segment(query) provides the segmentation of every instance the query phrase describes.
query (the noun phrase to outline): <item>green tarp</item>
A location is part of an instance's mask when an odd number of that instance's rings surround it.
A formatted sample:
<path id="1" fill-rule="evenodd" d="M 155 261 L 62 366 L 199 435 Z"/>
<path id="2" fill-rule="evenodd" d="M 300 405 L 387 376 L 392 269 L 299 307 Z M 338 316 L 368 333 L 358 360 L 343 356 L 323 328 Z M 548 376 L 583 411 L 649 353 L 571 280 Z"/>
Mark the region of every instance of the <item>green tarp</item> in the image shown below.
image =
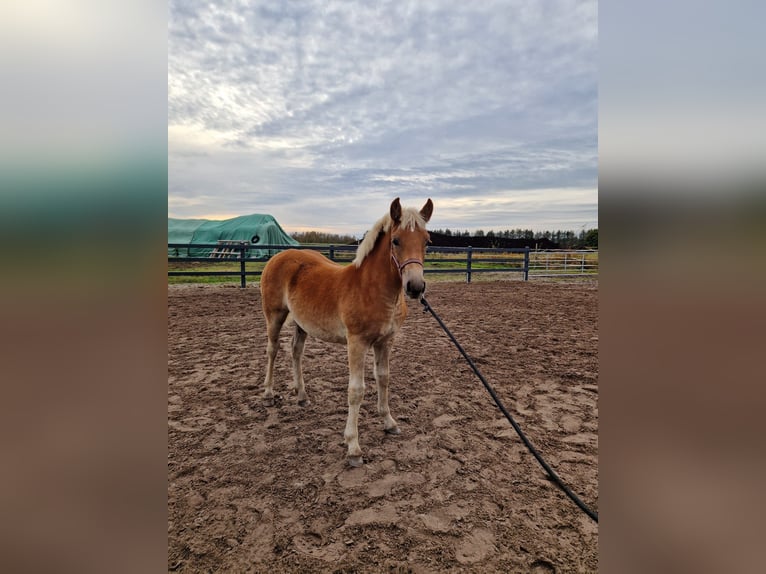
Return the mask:
<path id="1" fill-rule="evenodd" d="M 202 243 L 214 244 L 221 240 L 230 240 L 245 241 L 254 246 L 261 245 L 298 245 L 297 241 L 290 237 L 279 225 L 273 216 L 264 214 L 252 214 L 225 220 L 184 219 L 168 218 L 168 243 L 183 243 L 187 244 Z M 208 257 L 213 252 L 213 248 L 168 248 L 168 256 L 179 257 Z M 251 249 L 248 253 L 248 258 L 263 258 L 272 256 L 279 251 L 272 249 Z"/>

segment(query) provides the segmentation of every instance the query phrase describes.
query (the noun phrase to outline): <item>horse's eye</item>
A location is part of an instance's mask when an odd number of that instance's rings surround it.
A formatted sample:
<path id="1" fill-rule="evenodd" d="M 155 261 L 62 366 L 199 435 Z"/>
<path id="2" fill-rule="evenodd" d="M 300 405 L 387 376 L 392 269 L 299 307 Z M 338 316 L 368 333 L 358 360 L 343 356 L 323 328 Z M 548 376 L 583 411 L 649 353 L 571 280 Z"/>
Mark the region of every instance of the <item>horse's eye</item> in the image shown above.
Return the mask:
<path id="1" fill-rule="evenodd" d="M 398 238 L 394 238 L 392 241 L 393 245 L 398 246 L 399 246 L 400 242 Z"/>

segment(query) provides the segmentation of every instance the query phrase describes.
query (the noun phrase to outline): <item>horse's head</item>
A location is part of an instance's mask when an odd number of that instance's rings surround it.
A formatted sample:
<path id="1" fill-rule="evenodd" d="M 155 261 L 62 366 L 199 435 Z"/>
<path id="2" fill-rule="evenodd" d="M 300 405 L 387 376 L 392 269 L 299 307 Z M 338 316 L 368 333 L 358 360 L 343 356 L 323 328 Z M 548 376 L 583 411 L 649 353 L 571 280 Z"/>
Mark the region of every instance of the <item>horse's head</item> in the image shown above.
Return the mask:
<path id="1" fill-rule="evenodd" d="M 433 209 L 433 204 L 430 198 L 419 212 L 414 209 L 402 209 L 399 198 L 392 202 L 390 209 L 390 216 L 393 224 L 390 232 L 391 252 L 392 258 L 401 276 L 405 292 L 411 299 L 419 299 L 424 292 L 426 286 L 423 265 L 427 244 L 431 241 L 424 225 L 430 220 Z"/>

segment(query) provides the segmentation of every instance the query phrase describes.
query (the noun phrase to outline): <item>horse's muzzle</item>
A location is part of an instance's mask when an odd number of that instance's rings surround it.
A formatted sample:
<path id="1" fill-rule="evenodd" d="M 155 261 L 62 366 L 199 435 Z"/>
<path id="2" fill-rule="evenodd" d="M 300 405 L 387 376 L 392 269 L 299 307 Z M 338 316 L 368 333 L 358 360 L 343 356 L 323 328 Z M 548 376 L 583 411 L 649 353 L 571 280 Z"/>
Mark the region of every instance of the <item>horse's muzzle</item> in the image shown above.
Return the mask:
<path id="1" fill-rule="evenodd" d="M 425 281 L 421 279 L 411 279 L 405 282 L 405 291 L 406 295 L 412 299 L 419 300 L 425 291 L 426 285 Z"/>
<path id="2" fill-rule="evenodd" d="M 425 281 L 423 275 L 423 264 L 422 260 L 414 258 L 409 258 L 400 264 L 392 251 L 392 257 L 394 262 L 397 266 L 402 279 L 402 283 L 407 296 L 413 299 L 417 300 L 421 297 L 425 290 Z"/>

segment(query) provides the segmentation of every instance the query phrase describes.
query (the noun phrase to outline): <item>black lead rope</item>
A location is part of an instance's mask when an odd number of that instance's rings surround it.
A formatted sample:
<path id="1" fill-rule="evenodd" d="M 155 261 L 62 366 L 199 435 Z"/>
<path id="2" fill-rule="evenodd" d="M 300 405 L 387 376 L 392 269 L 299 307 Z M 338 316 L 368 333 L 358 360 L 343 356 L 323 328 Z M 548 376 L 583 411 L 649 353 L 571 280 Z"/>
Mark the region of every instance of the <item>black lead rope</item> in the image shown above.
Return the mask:
<path id="1" fill-rule="evenodd" d="M 490 385 L 482 375 L 474 363 L 461 346 L 437 314 L 430 306 L 423 296 L 420 300 L 424 307 L 424 312 L 430 312 L 466 360 L 491 396 L 498 407 L 503 413 L 528 449 L 534 456 L 553 482 L 581 509 L 598 524 L 598 514 L 592 510 L 582 502 L 580 498 L 568 488 L 557 474 L 546 462 L 528 439 L 514 419 L 504 406 Z"/>

